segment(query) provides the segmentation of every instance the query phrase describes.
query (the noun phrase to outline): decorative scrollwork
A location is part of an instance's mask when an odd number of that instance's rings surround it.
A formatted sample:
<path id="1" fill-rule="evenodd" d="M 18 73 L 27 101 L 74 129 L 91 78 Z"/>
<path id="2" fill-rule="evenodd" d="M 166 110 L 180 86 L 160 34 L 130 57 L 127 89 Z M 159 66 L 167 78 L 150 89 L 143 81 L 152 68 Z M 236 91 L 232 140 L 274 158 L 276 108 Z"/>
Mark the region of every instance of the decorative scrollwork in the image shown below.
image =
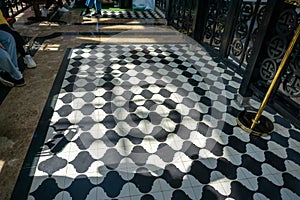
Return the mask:
<path id="1" fill-rule="evenodd" d="M 246 54 L 246 58 L 245 58 L 247 63 L 249 63 L 250 58 L 251 56 L 251 52 L 252 54 L 253 48 L 251 47 L 247 49 Z"/>
<path id="2" fill-rule="evenodd" d="M 242 6 L 241 10 L 242 12 L 241 18 L 243 21 L 247 21 L 251 19 L 252 15 L 253 15 L 254 7 L 252 3 L 243 3 Z"/>
<path id="3" fill-rule="evenodd" d="M 291 72 L 296 72 L 300 73 L 300 42 L 297 42 L 295 46 L 292 54 L 290 55 L 289 64 L 287 71 L 288 73 Z"/>
<path id="4" fill-rule="evenodd" d="M 290 56 L 288 66 L 286 72 L 287 73 L 283 75 L 282 80 L 283 78 L 282 85 L 284 87 L 282 87 L 287 96 L 294 97 L 300 97 L 300 44 L 299 40 L 297 44 L 296 44 L 292 53 Z"/>
<path id="5" fill-rule="evenodd" d="M 265 5 L 263 6 L 261 6 L 258 12 L 257 17 L 257 23 L 260 24 L 261 24 L 261 22 L 265 13 L 267 6 Z"/>
<path id="6" fill-rule="evenodd" d="M 276 25 L 276 29 L 277 33 L 284 36 L 288 35 L 293 32 L 293 31 L 297 25 L 298 19 L 297 14 L 294 10 L 290 9 L 288 10 L 286 10 L 280 14 L 278 21 Z"/>
<path id="7" fill-rule="evenodd" d="M 209 26 L 207 26 L 205 30 L 205 38 L 208 39 L 212 37 L 212 28 Z"/>
<path id="8" fill-rule="evenodd" d="M 247 22 L 239 22 L 237 26 L 237 32 L 236 30 L 237 37 L 242 39 L 246 37 L 248 32 L 248 28 L 249 29 L 246 23 Z"/>
<path id="9" fill-rule="evenodd" d="M 265 59 L 261 65 L 260 70 L 260 74 L 262 79 L 266 81 L 268 81 L 272 79 L 273 79 L 274 76 L 277 70 L 277 64 L 274 60 L 267 58 L 269 59 Z"/>
<path id="10" fill-rule="evenodd" d="M 254 45 L 255 42 L 259 31 L 259 27 L 256 27 L 253 31 L 251 35 L 251 40 Z"/>
<path id="11" fill-rule="evenodd" d="M 233 42 L 231 50 L 234 56 L 240 56 L 242 54 L 244 47 L 244 46 L 241 40 L 238 39 Z"/>
<path id="12" fill-rule="evenodd" d="M 222 1 L 211 1 L 209 7 L 208 19 L 207 22 L 205 30 L 205 39 L 210 40 L 209 43 L 212 45 L 216 46 L 220 46 L 221 42 L 221 37 L 224 31 L 225 22 L 226 16 L 227 18 L 228 6 L 229 2 L 224 0 Z"/>
<path id="13" fill-rule="evenodd" d="M 283 82 L 283 88 L 285 92 L 288 96 L 293 97 L 300 97 L 300 76 L 295 74 L 296 73 L 289 73 L 286 77 L 284 81 Z"/>
<path id="14" fill-rule="evenodd" d="M 221 24 L 218 24 L 214 34 L 213 41 L 216 45 L 220 45 L 221 41 L 221 37 L 224 29 L 224 25 L 220 23 Z"/>
<path id="15" fill-rule="evenodd" d="M 281 58 L 281 56 L 285 53 L 287 46 L 287 42 L 285 37 L 275 36 L 275 37 L 271 39 L 270 43 L 267 50 L 269 57 L 273 59 L 277 58 Z"/>

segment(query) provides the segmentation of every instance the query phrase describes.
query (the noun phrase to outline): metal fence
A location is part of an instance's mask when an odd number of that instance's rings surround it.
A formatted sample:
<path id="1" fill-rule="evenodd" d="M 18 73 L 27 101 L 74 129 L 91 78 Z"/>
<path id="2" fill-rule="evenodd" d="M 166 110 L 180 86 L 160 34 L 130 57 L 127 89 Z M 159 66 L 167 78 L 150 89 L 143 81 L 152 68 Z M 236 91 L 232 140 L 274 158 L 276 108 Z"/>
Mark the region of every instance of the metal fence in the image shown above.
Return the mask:
<path id="1" fill-rule="evenodd" d="M 4 16 L 6 17 L 10 17 L 12 18 L 16 16 L 20 13 L 22 12 L 29 7 L 29 4 L 23 1 L 17 0 L 0 0 L 0 8 L 2 11 Z"/>
<path id="2" fill-rule="evenodd" d="M 295 5 L 288 4 L 281 0 L 157 0 L 156 3 L 157 8 L 162 10 L 167 16 L 168 24 L 173 26 L 178 30 L 192 37 L 197 41 L 207 46 L 216 51 L 220 58 L 228 63 L 243 76 L 243 79 L 239 93 L 245 97 L 253 95 L 253 94 L 262 98 L 270 84 L 286 50 L 300 19 L 299 10 Z M 300 42 L 298 41 L 282 74 L 280 80 L 272 94 L 271 98 L 269 102 L 279 112 L 294 122 L 296 126 L 300 127 Z"/>

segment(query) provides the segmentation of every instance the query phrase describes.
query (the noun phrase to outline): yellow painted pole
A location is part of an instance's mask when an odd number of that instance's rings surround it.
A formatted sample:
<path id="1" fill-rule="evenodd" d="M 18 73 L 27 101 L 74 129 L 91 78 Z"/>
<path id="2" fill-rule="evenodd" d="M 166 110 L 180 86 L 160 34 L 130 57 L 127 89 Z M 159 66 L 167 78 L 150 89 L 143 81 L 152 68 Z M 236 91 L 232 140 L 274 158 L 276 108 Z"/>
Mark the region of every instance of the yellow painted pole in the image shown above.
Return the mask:
<path id="1" fill-rule="evenodd" d="M 283 69 L 285 64 L 286 64 L 287 60 L 289 57 L 298 38 L 300 33 L 300 23 L 295 33 L 283 58 L 273 79 L 267 92 L 262 102 L 257 114 L 256 115 L 254 120 L 253 121 L 250 129 L 253 130 L 258 122 L 266 105 L 273 90 Z"/>

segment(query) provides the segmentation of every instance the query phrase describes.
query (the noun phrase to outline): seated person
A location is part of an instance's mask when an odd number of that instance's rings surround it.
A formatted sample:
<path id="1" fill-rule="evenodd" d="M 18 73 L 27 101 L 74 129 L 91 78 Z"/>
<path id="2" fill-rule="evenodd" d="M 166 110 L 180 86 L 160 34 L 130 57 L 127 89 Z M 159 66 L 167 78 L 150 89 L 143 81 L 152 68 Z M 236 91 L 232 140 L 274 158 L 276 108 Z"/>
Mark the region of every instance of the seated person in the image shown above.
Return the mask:
<path id="1" fill-rule="evenodd" d="M 51 6 L 51 5 L 56 3 L 59 8 L 59 11 L 64 12 L 69 12 L 69 10 L 63 6 L 63 4 L 62 0 L 46 0 L 46 4 L 44 8 L 41 9 L 41 15 L 42 17 L 46 17 L 48 16 L 48 12 L 50 11 L 48 11 Z"/>
<path id="2" fill-rule="evenodd" d="M 28 68 L 34 68 L 36 67 L 36 63 L 35 62 L 31 56 L 31 55 L 25 52 L 24 46 L 26 43 L 22 37 L 18 32 L 13 30 L 9 25 L 5 18 L 4 17 L 2 12 L 0 9 L 0 30 L 5 31 L 9 33 L 13 36 L 15 40 L 18 53 L 23 57 L 24 61 Z"/>
<path id="3" fill-rule="evenodd" d="M 17 87 L 23 86 L 25 85 L 25 81 L 22 74 L 19 69 L 17 62 L 17 59 L 16 44 L 14 39 L 13 36 L 6 32 L 0 30 L 0 81 L 5 85 L 10 87 L 19 86 Z"/>

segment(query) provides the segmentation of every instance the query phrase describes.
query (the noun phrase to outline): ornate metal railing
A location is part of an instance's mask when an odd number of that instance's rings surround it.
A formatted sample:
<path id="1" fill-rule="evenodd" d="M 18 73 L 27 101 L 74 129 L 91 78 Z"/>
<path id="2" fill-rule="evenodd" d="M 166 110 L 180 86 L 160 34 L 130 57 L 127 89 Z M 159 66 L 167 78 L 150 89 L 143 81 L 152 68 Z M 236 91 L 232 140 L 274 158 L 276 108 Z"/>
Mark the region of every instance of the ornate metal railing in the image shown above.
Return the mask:
<path id="1" fill-rule="evenodd" d="M 29 7 L 29 4 L 24 2 L 25 1 L 17 0 L 1 0 L 0 7 L 3 12 L 3 13 L 5 17 L 14 17 L 20 13 L 22 12 Z"/>
<path id="2" fill-rule="evenodd" d="M 300 18 L 299 14 L 299 10 L 296 6 L 284 3 L 284 0 L 176 0 L 171 0 L 163 1 L 157 0 L 157 5 L 168 5 L 165 7 L 167 15 L 168 23 L 180 31 L 191 36 L 197 41 L 204 44 L 219 54 L 219 58 L 227 63 L 243 77 L 243 81 L 239 93 L 243 96 L 257 95 L 263 97 L 267 88 L 277 69 L 284 53 L 285 52 Z M 300 43 L 299 40 L 281 76 L 281 80 L 273 94 L 270 100 L 275 108 L 300 126 Z"/>
<path id="3" fill-rule="evenodd" d="M 300 15 L 297 7 L 282 2 L 278 2 L 276 6 L 276 14 L 271 15 L 271 20 L 269 24 L 269 28 L 267 32 L 267 36 L 264 40 L 262 46 L 265 46 L 260 51 L 261 56 L 259 56 L 254 69 L 260 72 L 258 73 L 253 73 L 252 79 L 249 84 L 253 91 L 260 90 L 264 90 L 268 88 L 276 72 L 292 38 L 295 30 L 299 24 Z M 298 40 L 292 52 L 288 61 L 284 67 L 284 70 L 280 77 L 280 80 L 276 88 L 273 93 L 272 101 L 273 105 L 277 107 L 296 121 L 300 119 L 300 41 Z"/>
<path id="4" fill-rule="evenodd" d="M 167 8 L 168 10 L 167 5 L 168 1 L 166 0 L 156 0 L 155 3 L 157 8 L 160 9 L 165 15 L 167 12 Z"/>
<path id="5" fill-rule="evenodd" d="M 168 16 L 168 24 L 174 27 L 179 31 L 189 35 L 193 32 L 193 22 L 196 13 L 195 8 L 197 4 L 197 0 L 188 0 L 190 1 L 184 0 L 171 0 L 172 4 L 169 5 Z"/>
<path id="6" fill-rule="evenodd" d="M 259 28 L 262 20 L 262 16 L 263 16 L 266 9 L 266 2 L 262 2 L 261 0 L 257 0 L 256 2 L 250 1 L 243 1 L 240 10 L 238 14 L 237 22 L 234 31 L 234 35 L 232 41 L 230 45 L 229 54 L 230 58 L 234 59 L 240 65 L 247 65 L 253 48 L 253 44 L 255 43 L 256 36 L 259 32 Z"/>
<path id="7" fill-rule="evenodd" d="M 210 1 L 208 9 L 208 16 L 204 34 L 203 42 L 210 44 L 212 46 L 216 47 L 220 47 L 221 43 L 221 38 L 223 34 L 226 20 L 229 8 L 230 2 L 231 1 L 225 0 L 220 1 L 216 0 L 212 0 L 214 1 Z M 203 6 L 201 4 L 201 2 L 199 6 Z"/>

